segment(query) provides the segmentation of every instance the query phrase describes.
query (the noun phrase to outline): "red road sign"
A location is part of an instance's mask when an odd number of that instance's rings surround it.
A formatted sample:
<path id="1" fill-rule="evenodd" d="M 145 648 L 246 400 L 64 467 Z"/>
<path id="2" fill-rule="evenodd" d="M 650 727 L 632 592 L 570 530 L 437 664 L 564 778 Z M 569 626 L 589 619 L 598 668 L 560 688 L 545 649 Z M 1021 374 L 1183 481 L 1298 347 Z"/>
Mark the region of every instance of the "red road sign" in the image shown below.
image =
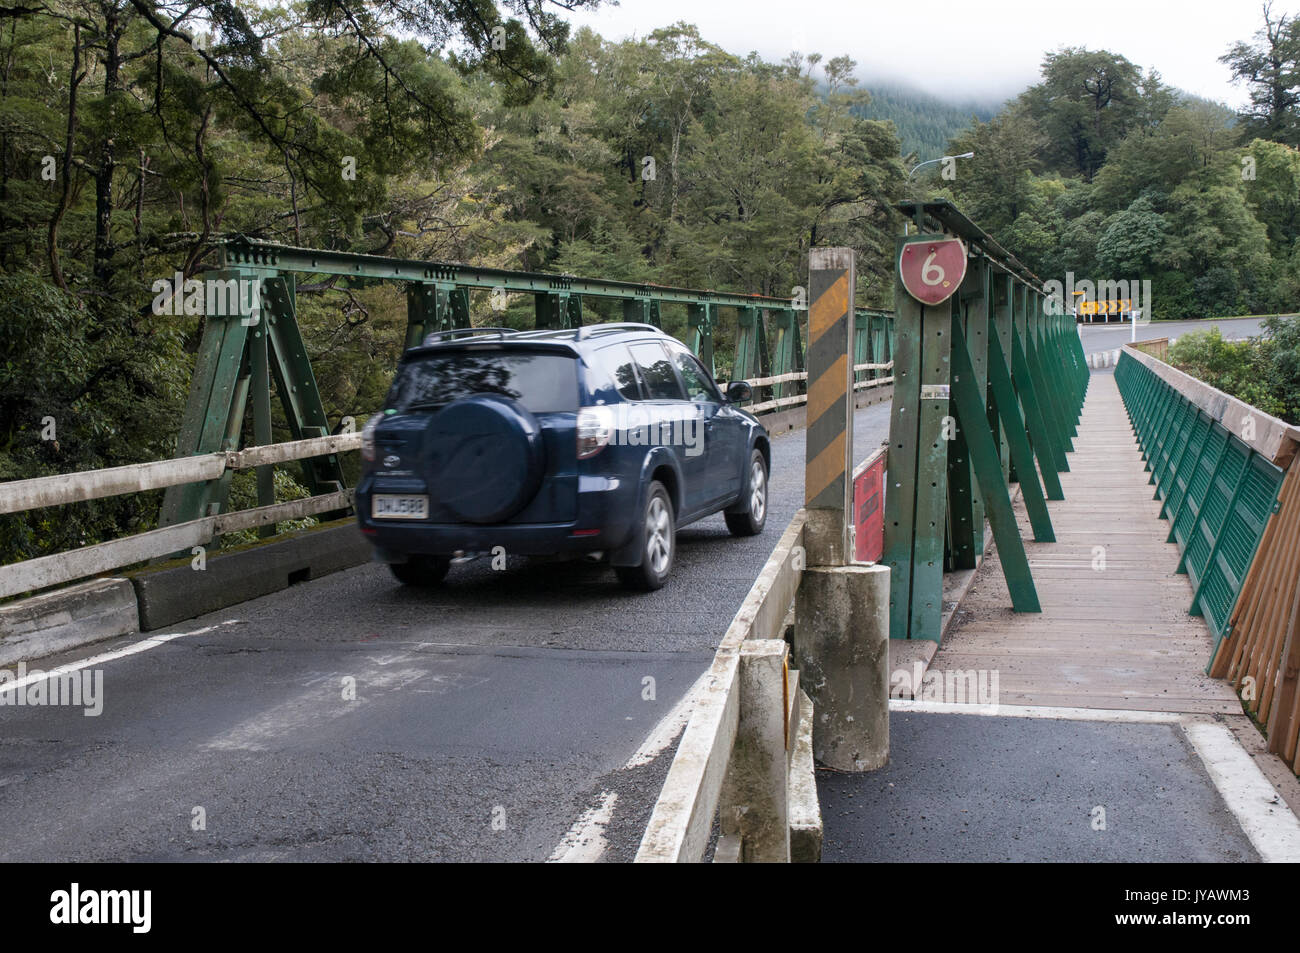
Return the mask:
<path id="1" fill-rule="evenodd" d="M 909 294 L 925 305 L 934 306 L 948 299 L 959 287 L 966 273 L 967 253 L 963 242 L 956 238 L 935 240 L 917 240 L 906 243 L 900 252 L 898 267 L 901 280 Z"/>
<path id="2" fill-rule="evenodd" d="M 854 475 L 854 491 L 855 559 L 861 562 L 878 562 L 883 552 L 883 500 L 881 495 L 885 458 L 884 453 L 879 453 L 871 464 Z"/>

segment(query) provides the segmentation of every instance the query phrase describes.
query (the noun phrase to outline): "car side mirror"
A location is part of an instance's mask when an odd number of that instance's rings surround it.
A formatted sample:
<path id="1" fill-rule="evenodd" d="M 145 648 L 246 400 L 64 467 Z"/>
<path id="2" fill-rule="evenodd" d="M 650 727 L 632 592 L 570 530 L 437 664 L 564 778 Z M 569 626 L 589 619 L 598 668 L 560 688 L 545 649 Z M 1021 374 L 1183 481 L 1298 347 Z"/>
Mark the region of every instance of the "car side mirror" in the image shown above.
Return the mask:
<path id="1" fill-rule="evenodd" d="M 736 380 L 731 382 L 727 385 L 725 393 L 729 401 L 733 403 L 737 403 L 752 399 L 752 389 L 750 384 L 742 380 Z"/>

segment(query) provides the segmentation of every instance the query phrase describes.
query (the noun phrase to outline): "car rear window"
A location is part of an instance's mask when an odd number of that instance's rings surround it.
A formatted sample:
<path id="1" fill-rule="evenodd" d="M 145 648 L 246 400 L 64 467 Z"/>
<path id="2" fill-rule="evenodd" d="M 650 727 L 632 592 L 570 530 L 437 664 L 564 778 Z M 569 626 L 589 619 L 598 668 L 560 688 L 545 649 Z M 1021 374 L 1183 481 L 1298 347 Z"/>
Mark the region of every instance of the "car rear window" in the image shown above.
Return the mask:
<path id="1" fill-rule="evenodd" d="M 401 413 L 422 409 L 433 409 L 462 398 L 479 394 L 497 394 L 514 399 L 532 413 L 575 412 L 579 403 L 576 360 L 573 355 L 497 349 L 456 351 L 423 355 L 410 359 L 401 366 L 387 398 L 386 406 Z"/>

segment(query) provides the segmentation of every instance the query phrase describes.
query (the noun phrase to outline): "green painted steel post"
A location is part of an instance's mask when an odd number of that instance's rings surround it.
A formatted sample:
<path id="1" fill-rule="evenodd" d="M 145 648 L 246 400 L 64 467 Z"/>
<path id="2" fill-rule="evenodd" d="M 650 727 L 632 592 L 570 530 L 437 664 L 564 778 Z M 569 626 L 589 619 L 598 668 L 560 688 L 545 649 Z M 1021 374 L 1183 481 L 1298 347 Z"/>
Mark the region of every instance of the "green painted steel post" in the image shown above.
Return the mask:
<path id="1" fill-rule="evenodd" d="M 734 380 L 752 379 L 764 376 L 763 367 L 766 356 L 766 350 L 761 312 L 756 308 L 739 308 L 737 312 L 737 332 L 735 357 L 730 378 Z"/>
<path id="2" fill-rule="evenodd" d="M 564 321 L 563 328 L 568 329 L 575 329 L 583 326 L 584 321 L 583 317 L 582 296 L 572 294 L 567 296 L 563 313 Z"/>
<path id="3" fill-rule="evenodd" d="M 894 391 L 891 406 L 890 436 L 887 467 L 888 486 L 885 495 L 885 521 L 882 560 L 890 569 L 890 637 L 896 640 L 910 637 L 913 564 L 915 560 L 916 508 L 919 450 L 919 426 L 921 403 L 921 304 L 908 294 L 896 276 L 895 296 Z M 896 261 L 905 241 L 901 236 L 897 241 Z"/>
<path id="4" fill-rule="evenodd" d="M 786 310 L 777 310 L 774 321 L 776 336 L 772 365 L 773 377 L 803 371 L 803 357 L 800 330 L 800 312 L 794 309 Z M 774 397 L 781 398 L 801 393 L 798 381 L 788 381 L 774 385 Z"/>
<path id="5" fill-rule="evenodd" d="M 1006 363 L 1004 368 L 1007 380 L 1011 381 L 1011 304 L 1009 296 L 1010 276 L 991 274 L 989 351 L 990 355 L 990 398 L 992 403 L 993 393 L 991 387 L 992 381 L 994 345 L 998 345 L 997 355 Z M 1003 419 L 992 408 L 991 416 L 998 421 L 998 429 L 1000 456 L 1004 477 L 1007 482 L 1018 482 Z M 1014 416 L 1020 421 L 1023 435 L 1023 420 L 1017 399 Z"/>
<path id="6" fill-rule="evenodd" d="M 871 316 L 865 312 L 855 311 L 854 315 L 853 358 L 854 365 L 872 363 L 870 341 L 870 326 Z M 854 371 L 852 378 L 855 384 L 867 379 L 871 371 Z"/>
<path id="7" fill-rule="evenodd" d="M 980 258 L 973 263 L 981 275 L 977 295 L 964 301 L 963 329 L 965 333 L 976 384 L 982 401 L 986 407 L 985 418 L 987 423 L 988 379 L 989 302 L 992 280 L 992 276 L 986 259 Z M 982 557 L 983 543 L 983 528 L 986 517 L 986 511 L 981 484 L 976 480 L 972 486 L 974 524 L 977 532 L 975 544 L 977 561 Z M 996 432 L 992 432 L 996 446 L 998 441 Z"/>
<path id="8" fill-rule="evenodd" d="M 948 503 L 949 566 L 954 569 L 976 569 L 983 550 L 984 514 L 978 483 L 967 441 L 967 426 L 947 428 L 949 498 Z M 952 321 L 958 329 L 968 330 L 972 322 L 971 311 L 978 311 L 986 323 L 984 297 L 987 280 L 987 265 L 982 259 L 972 259 L 961 286 L 953 297 Z M 983 330 L 978 330 L 981 368 L 986 365 L 986 342 Z M 986 378 L 971 370 L 983 405 Z M 953 364 L 954 386 L 958 372 Z"/>
<path id="9" fill-rule="evenodd" d="M 954 317 L 952 324 L 952 387 L 953 401 L 975 473 L 988 505 L 988 515 L 1014 611 L 1021 612 L 1041 612 L 1034 583 L 1006 484 L 1002 480 L 996 445 L 988 428 L 984 396 L 980 393 L 967 342 L 959 319 Z"/>
<path id="10" fill-rule="evenodd" d="M 1054 534 L 1038 473 L 1039 469 L 1034 466 L 1033 453 L 1027 437 L 1025 424 L 1020 415 L 1020 406 L 1002 349 L 1000 335 L 990 335 L 988 340 L 989 354 L 989 392 L 994 409 L 1002 424 L 1000 430 L 1008 444 L 1008 454 L 1021 478 L 1019 482 L 1036 541 L 1054 541 Z M 1056 473 L 1048 468 L 1044 473 L 1044 482 Z"/>
<path id="11" fill-rule="evenodd" d="M 545 329 L 550 330 L 560 329 L 563 321 L 568 312 L 568 293 L 541 292 L 534 295 L 535 324 L 536 329 L 541 330 Z"/>
<path id="12" fill-rule="evenodd" d="M 246 353 L 250 326 L 238 310 L 233 314 L 207 313 L 177 442 L 177 457 L 236 449 L 249 391 Z M 170 487 L 165 490 L 159 525 L 165 526 L 200 518 L 222 510 L 229 484 L 228 477 L 221 481 Z M 252 287 L 242 283 L 262 281 L 263 271 L 244 268 L 205 271 L 200 278 L 208 288 L 214 281 L 223 285 L 233 280 L 238 288 Z"/>
<path id="13" fill-rule="evenodd" d="M 290 275 L 266 280 L 263 308 L 270 348 L 271 369 L 292 440 L 329 435 L 330 428 L 296 316 L 295 283 Z M 328 455 L 300 461 L 305 484 L 314 495 L 342 490 L 346 487 L 338 455 Z M 322 521 L 343 517 L 348 511 L 340 510 L 320 515 Z"/>
<path id="14" fill-rule="evenodd" d="M 406 288 L 407 300 L 407 327 L 405 336 L 404 349 L 409 349 L 418 346 L 427 334 L 437 327 L 436 304 L 436 286 L 422 283 L 409 283 Z"/>
<path id="15" fill-rule="evenodd" d="M 941 640 L 942 588 L 948 485 L 945 419 L 949 414 L 950 350 L 953 303 L 949 300 L 935 307 L 924 307 L 906 291 L 895 267 L 895 318 L 897 330 L 894 397 L 892 403 L 883 561 L 891 568 L 891 637 Z M 947 239 L 947 235 L 899 236 L 896 246 L 896 263 L 908 242 L 926 239 Z"/>
<path id="16" fill-rule="evenodd" d="M 254 445 L 265 446 L 273 443 L 271 409 L 268 323 L 260 308 L 251 317 L 255 322 L 249 329 L 249 343 L 251 372 L 250 387 L 253 405 L 254 431 Z M 275 504 L 274 465 L 264 465 L 256 468 L 257 497 L 259 506 Z M 259 528 L 258 537 L 267 538 L 275 535 L 276 527 L 273 522 Z"/>
<path id="17" fill-rule="evenodd" d="M 688 316 L 689 347 L 711 373 L 715 373 L 713 345 L 713 331 L 715 323 L 715 313 L 713 305 L 708 302 L 687 304 Z"/>

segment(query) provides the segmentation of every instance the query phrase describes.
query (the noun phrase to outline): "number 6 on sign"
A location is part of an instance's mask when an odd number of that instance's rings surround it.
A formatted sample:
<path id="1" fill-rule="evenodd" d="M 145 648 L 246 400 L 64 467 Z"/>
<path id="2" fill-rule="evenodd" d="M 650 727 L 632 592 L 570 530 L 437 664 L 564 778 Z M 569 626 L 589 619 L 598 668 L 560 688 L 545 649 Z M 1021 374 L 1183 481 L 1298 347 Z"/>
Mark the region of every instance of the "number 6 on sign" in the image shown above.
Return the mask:
<path id="1" fill-rule="evenodd" d="M 932 251 L 926 259 L 922 267 L 921 276 L 922 281 L 928 286 L 932 286 L 937 285 L 944 281 L 946 274 L 942 266 L 935 264 L 935 259 L 938 253 Z"/>
<path id="2" fill-rule="evenodd" d="M 934 306 L 948 299 L 959 287 L 966 273 L 967 253 L 964 243 L 958 238 L 945 239 L 918 239 L 904 243 L 899 254 L 898 269 L 900 279 L 905 289 L 913 298 L 928 306 Z"/>

